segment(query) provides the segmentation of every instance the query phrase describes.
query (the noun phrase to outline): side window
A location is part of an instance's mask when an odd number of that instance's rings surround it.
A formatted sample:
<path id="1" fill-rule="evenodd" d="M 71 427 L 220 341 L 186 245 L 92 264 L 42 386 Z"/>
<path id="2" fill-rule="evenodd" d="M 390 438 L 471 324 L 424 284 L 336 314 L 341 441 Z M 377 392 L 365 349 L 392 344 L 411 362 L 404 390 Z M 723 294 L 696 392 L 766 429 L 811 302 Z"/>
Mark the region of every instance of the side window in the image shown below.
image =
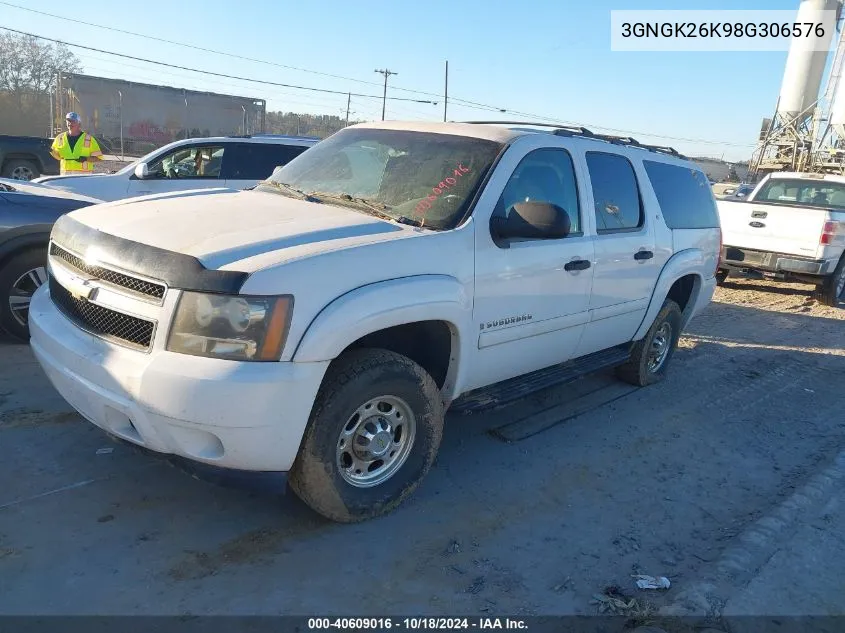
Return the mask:
<path id="1" fill-rule="evenodd" d="M 595 207 L 596 225 L 598 233 L 609 233 L 639 228 L 643 225 L 644 217 L 636 176 L 632 164 L 622 155 L 599 152 L 587 152 L 586 159 L 591 181 Z"/>
<path id="2" fill-rule="evenodd" d="M 643 164 L 654 191 L 667 226 L 672 229 L 694 229 L 719 227 L 719 220 L 716 205 L 706 176 L 698 169 L 654 161 L 644 160 Z"/>
<path id="3" fill-rule="evenodd" d="M 306 150 L 307 146 L 288 145 L 272 143 L 239 143 L 228 148 L 230 154 L 227 158 L 227 164 L 223 178 L 228 179 L 253 180 L 263 180 L 269 178 L 276 167 L 285 165 Z"/>
<path id="4" fill-rule="evenodd" d="M 224 148 L 220 146 L 191 146 L 179 148 L 161 157 L 149 165 L 150 178 L 157 179 L 219 179 L 222 171 Z"/>
<path id="5" fill-rule="evenodd" d="M 574 166 L 571 156 L 567 150 L 556 148 L 546 148 L 532 151 L 521 160 L 508 181 L 498 202 L 495 213 L 505 215 L 512 205 L 521 202 L 532 201 L 552 203 L 564 209 L 570 216 L 571 228 L 570 235 L 577 235 L 582 231 L 578 196 Z"/>

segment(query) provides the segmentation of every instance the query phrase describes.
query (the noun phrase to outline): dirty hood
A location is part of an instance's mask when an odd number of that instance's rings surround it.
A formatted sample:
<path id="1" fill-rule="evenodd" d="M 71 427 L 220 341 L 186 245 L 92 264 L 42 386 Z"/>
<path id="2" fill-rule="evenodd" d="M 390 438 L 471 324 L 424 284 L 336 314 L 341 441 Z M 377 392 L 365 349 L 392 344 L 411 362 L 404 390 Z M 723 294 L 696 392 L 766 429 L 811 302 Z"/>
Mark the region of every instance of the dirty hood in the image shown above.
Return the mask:
<path id="1" fill-rule="evenodd" d="M 227 189 L 211 189 L 137 197 L 90 207 L 69 214 L 73 219 L 99 231 L 139 243 L 195 257 L 208 269 L 231 268 L 251 272 L 245 260 L 273 252 L 278 254 L 278 261 L 365 243 L 384 241 L 412 235 L 415 229 L 379 219 L 352 208 L 303 201 L 272 192 L 238 191 Z"/>

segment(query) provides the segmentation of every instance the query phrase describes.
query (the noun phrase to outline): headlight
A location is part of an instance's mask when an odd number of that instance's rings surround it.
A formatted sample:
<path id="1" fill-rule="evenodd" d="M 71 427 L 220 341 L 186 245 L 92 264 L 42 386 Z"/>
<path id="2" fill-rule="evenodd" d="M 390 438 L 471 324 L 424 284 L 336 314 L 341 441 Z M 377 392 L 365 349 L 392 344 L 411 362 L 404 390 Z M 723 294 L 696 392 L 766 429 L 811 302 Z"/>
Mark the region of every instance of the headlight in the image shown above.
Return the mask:
<path id="1" fill-rule="evenodd" d="M 287 336 L 293 304 L 293 296 L 229 296 L 185 291 L 180 298 L 169 334 L 167 345 L 167 350 L 179 353 L 233 360 L 262 361 L 278 360 Z"/>

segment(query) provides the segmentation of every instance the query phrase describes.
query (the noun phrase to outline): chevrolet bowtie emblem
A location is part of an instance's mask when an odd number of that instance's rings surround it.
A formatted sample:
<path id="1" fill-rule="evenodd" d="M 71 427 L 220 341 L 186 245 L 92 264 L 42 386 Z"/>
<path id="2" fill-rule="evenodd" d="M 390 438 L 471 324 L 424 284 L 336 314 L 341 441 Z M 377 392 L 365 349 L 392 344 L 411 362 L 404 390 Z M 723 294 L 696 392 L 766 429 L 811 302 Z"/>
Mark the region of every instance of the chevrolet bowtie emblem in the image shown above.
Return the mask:
<path id="1" fill-rule="evenodd" d="M 75 276 L 70 276 L 64 280 L 66 288 L 75 299 L 85 301 L 90 300 L 96 288 L 90 284 L 90 280 Z"/>

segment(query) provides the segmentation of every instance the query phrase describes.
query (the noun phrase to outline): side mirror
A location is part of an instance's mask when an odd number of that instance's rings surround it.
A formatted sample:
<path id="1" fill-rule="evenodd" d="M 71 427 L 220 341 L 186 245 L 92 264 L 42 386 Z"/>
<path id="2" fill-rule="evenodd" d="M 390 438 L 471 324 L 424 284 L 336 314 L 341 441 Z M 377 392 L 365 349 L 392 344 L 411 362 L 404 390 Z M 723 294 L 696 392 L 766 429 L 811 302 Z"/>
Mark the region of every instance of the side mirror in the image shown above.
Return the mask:
<path id="1" fill-rule="evenodd" d="M 490 224 L 491 234 L 494 240 L 503 240 L 516 238 L 535 239 L 557 239 L 566 237 L 571 231 L 571 222 L 568 212 L 553 203 L 534 201 L 516 203 L 509 210 L 507 217 L 497 216 L 491 217 Z"/>
<path id="2" fill-rule="evenodd" d="M 139 179 L 145 179 L 149 177 L 149 169 L 147 163 L 141 163 L 137 165 L 134 171 L 135 176 Z"/>

